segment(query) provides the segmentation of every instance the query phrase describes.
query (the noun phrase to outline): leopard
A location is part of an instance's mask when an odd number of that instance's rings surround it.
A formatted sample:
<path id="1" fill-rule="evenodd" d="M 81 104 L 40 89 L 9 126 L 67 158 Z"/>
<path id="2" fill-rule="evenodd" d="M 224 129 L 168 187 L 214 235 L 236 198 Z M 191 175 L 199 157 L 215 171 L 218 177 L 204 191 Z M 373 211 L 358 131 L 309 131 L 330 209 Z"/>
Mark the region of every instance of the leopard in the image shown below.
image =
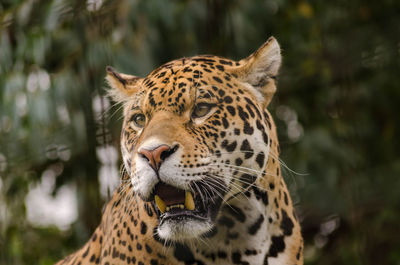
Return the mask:
<path id="1" fill-rule="evenodd" d="M 111 96 L 116 103 L 121 105 L 123 119 L 120 142 L 122 166 L 119 185 L 104 209 L 100 224 L 85 245 L 79 250 L 55 264 L 59 265 L 111 264 L 164 265 L 187 264 L 231 264 L 254 265 L 303 264 L 303 241 L 299 220 L 281 170 L 283 165 L 279 157 L 280 151 L 275 123 L 268 108 L 277 88 L 277 78 L 282 59 L 280 46 L 274 37 L 270 37 L 264 44 L 248 57 L 237 61 L 214 55 L 205 55 L 181 58 L 158 67 L 145 77 L 123 74 L 110 67 L 106 67 L 106 78 Z"/>

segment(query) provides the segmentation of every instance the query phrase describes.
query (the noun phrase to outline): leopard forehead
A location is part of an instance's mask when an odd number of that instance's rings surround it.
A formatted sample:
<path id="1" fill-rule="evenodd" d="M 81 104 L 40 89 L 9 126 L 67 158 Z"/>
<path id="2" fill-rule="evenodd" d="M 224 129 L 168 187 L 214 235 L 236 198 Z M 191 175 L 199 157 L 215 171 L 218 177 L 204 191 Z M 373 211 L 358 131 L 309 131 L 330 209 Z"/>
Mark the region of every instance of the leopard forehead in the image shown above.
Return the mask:
<path id="1" fill-rule="evenodd" d="M 150 112 L 168 109 L 179 115 L 185 110 L 192 105 L 197 98 L 214 99 L 223 97 L 226 91 L 230 89 L 233 94 L 237 93 L 233 88 L 238 86 L 238 82 L 235 75 L 226 70 L 239 63 L 213 56 L 197 56 L 199 57 L 185 58 L 168 63 L 158 68 L 151 73 L 143 80 L 142 89 L 146 91 L 143 107 L 148 107 Z"/>

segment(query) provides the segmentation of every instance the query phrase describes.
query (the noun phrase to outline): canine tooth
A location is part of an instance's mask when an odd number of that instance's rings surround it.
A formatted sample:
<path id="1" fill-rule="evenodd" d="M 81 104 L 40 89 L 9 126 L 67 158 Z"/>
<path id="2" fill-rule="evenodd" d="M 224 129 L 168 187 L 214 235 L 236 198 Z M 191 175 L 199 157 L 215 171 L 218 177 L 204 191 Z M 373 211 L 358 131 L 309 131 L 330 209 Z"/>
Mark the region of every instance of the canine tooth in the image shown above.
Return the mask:
<path id="1" fill-rule="evenodd" d="M 168 205 L 166 208 L 167 213 L 170 209 L 170 207 Z"/>
<path id="2" fill-rule="evenodd" d="M 182 205 L 179 205 L 181 209 L 184 209 L 184 205 L 180 204 Z"/>
<path id="3" fill-rule="evenodd" d="M 166 205 L 164 201 L 157 195 L 155 195 L 155 201 L 157 206 L 162 213 L 163 213 L 167 210 L 168 212 L 168 207 L 166 207 Z"/>
<path id="4" fill-rule="evenodd" d="M 190 191 L 186 191 L 185 198 L 185 206 L 188 210 L 192 210 L 191 211 L 195 209 L 195 204 L 194 202 L 192 193 Z"/>

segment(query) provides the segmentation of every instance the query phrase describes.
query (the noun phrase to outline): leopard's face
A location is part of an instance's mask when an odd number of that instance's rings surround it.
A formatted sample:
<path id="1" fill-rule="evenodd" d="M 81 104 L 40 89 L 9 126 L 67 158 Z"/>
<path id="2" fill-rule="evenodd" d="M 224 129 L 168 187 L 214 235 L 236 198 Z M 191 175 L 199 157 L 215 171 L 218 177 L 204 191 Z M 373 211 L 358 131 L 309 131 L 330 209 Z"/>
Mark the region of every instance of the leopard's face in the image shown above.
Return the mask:
<path id="1" fill-rule="evenodd" d="M 157 233 L 163 240 L 182 241 L 197 238 L 212 231 L 221 206 L 239 194 L 244 193 L 260 179 L 269 155 L 271 140 L 268 133 L 268 124 L 264 110 L 267 94 L 259 91 L 255 85 L 243 77 L 243 72 L 249 75 L 247 66 L 252 59 L 251 57 L 239 63 L 213 56 L 201 56 L 174 61 L 157 69 L 142 79 L 119 74 L 109 69 L 110 82 L 120 82 L 125 88 L 134 83 L 131 93 L 124 101 L 124 119 L 121 142 L 124 165 L 135 194 L 143 200 L 153 202 L 158 214 L 158 224 Z M 260 81 L 264 87 L 275 87 L 273 78 L 267 76 Z"/>

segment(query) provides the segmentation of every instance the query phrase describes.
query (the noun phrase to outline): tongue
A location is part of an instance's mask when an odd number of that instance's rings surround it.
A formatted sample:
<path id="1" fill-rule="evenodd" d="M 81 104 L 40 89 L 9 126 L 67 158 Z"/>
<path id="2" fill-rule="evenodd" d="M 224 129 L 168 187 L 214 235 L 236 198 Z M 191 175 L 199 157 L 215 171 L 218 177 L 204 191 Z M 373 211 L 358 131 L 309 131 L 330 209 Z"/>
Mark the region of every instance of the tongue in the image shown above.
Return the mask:
<path id="1" fill-rule="evenodd" d="M 185 202 L 185 191 L 174 187 L 164 183 L 160 183 L 156 186 L 155 190 L 155 194 L 157 195 L 165 202 L 166 206 L 177 204 L 184 204 Z"/>

